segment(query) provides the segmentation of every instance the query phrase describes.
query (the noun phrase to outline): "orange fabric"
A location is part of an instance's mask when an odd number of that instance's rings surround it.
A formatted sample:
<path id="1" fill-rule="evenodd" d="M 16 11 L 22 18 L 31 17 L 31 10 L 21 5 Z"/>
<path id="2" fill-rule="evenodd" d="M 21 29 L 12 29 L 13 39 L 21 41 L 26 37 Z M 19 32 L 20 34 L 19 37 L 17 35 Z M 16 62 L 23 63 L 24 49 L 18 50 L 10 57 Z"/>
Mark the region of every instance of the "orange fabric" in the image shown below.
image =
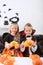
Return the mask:
<path id="1" fill-rule="evenodd" d="M 13 64 L 15 60 L 14 58 L 6 54 L 2 54 L 4 55 L 0 54 L 0 62 L 4 64 L 5 65 L 10 65 L 8 64 L 12 65 L 13 65 Z"/>
<path id="2" fill-rule="evenodd" d="M 11 56 L 12 55 L 14 55 L 14 49 L 12 50 L 8 50 L 10 49 L 5 48 L 2 53 L 3 54 L 7 54 Z"/>
<path id="3" fill-rule="evenodd" d="M 14 49 L 10 50 L 5 48 L 2 53 L 3 54 L 7 54 L 11 56 L 23 57 L 23 54 L 19 51 Z"/>

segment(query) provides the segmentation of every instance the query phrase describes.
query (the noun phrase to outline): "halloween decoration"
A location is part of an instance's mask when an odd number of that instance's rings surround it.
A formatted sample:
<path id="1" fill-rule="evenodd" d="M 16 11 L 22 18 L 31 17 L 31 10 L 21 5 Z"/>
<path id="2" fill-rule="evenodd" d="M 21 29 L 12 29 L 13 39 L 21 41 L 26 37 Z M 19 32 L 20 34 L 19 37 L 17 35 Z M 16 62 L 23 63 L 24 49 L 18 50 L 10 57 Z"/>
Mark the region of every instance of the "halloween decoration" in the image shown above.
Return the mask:
<path id="1" fill-rule="evenodd" d="M 19 17 L 13 17 L 8 20 L 13 23 L 17 23 L 19 21 Z M 13 22 L 13 19 L 16 19 L 16 21 L 14 20 Z"/>
<path id="2" fill-rule="evenodd" d="M 35 54 L 31 55 L 30 54 L 30 58 L 32 59 L 32 64 L 35 65 L 42 65 L 42 62 L 39 55 Z"/>
<path id="3" fill-rule="evenodd" d="M 1 18 L 1 14 L 0 16 Z"/>
<path id="4" fill-rule="evenodd" d="M 13 9 L 9 8 L 8 11 L 12 10 Z"/>
<path id="5" fill-rule="evenodd" d="M 10 65 L 8 64 L 13 65 L 15 60 L 13 57 L 12 57 L 6 54 L 2 54 L 4 55 L 0 54 L 0 62 L 5 65 Z"/>
<path id="6" fill-rule="evenodd" d="M 4 25 L 8 25 L 9 24 L 7 20 L 5 20 L 4 23 Z"/>
<path id="7" fill-rule="evenodd" d="M 34 41 L 32 40 L 26 40 L 23 45 L 26 47 L 28 47 L 32 45 L 34 45 Z"/>
<path id="8" fill-rule="evenodd" d="M 18 13 L 15 14 L 18 16 Z"/>
<path id="9" fill-rule="evenodd" d="M 15 13 L 17 15 L 13 17 L 13 16 L 10 17 L 10 13 L 12 14 L 11 12 L 8 11 L 12 11 L 13 12 L 12 8 L 9 7 L 9 8 L 7 9 L 7 6 L 6 3 L 4 3 L 2 4 L 2 10 L 0 10 L 0 19 L 2 17 L 2 19 L 4 19 L 4 23 L 3 23 L 4 25 L 9 25 L 10 23 L 18 23 L 19 20 L 18 13 Z M 1 14 L 1 13 L 3 13 Z M 3 16 L 2 15 L 3 14 Z M 5 17 L 3 18 L 3 17 Z M 8 18 L 8 19 L 7 19 Z M 9 21 L 9 22 L 8 22 Z"/>
<path id="10" fill-rule="evenodd" d="M 6 18 L 7 18 L 7 16 L 3 17 Z"/>
<path id="11" fill-rule="evenodd" d="M 6 4 L 3 4 L 3 6 L 6 6 Z"/>
<path id="12" fill-rule="evenodd" d="M 9 23 L 8 24 L 7 16 L 4 17 L 5 21 L 4 19 L 4 25 L 8 25 Z"/>
<path id="13" fill-rule="evenodd" d="M 15 41 L 12 41 L 10 44 L 11 47 L 19 46 L 19 43 Z"/>

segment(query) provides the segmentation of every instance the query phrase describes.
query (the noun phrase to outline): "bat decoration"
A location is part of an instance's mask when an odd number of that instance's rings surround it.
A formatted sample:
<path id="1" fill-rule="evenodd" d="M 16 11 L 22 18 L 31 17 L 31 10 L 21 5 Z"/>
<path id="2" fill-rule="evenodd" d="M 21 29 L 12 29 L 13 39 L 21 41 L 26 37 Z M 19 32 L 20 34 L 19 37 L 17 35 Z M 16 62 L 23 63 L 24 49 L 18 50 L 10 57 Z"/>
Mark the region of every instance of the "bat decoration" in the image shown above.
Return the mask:
<path id="1" fill-rule="evenodd" d="M 8 20 L 13 23 L 17 23 L 19 21 L 19 17 L 13 17 Z M 13 19 L 16 19 L 16 21 L 13 21 Z"/>
<path id="2" fill-rule="evenodd" d="M 1 14 L 0 16 L 1 18 Z"/>
<path id="3" fill-rule="evenodd" d="M 4 18 L 8 18 L 6 15 Z"/>
<path id="4" fill-rule="evenodd" d="M 8 25 L 9 24 L 7 20 L 5 20 L 4 23 L 4 25 Z"/>
<path id="5" fill-rule="evenodd" d="M 1 14 L 1 10 L 0 12 Z"/>
<path id="6" fill-rule="evenodd" d="M 14 13 L 17 15 L 18 17 L 18 13 Z"/>
<path id="7" fill-rule="evenodd" d="M 9 8 L 8 11 L 12 10 L 13 9 Z"/>
<path id="8" fill-rule="evenodd" d="M 3 6 L 6 6 L 6 4 L 3 4 Z"/>

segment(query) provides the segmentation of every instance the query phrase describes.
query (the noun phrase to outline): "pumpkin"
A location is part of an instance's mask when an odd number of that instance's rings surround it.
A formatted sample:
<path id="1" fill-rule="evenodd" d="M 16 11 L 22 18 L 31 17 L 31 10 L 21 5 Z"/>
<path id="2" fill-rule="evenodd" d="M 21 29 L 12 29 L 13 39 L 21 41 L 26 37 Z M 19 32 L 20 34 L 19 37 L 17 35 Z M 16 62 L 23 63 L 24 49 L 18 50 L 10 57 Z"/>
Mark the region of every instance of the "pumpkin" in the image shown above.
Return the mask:
<path id="1" fill-rule="evenodd" d="M 36 54 L 31 55 L 29 56 L 32 60 L 32 64 L 35 65 L 42 65 L 42 61 L 40 60 L 40 56 Z"/>
<path id="2" fill-rule="evenodd" d="M 9 55 L 5 54 L 8 56 L 6 58 L 8 59 L 4 61 L 4 65 L 13 65 L 15 60 L 14 58 Z"/>
<path id="3" fill-rule="evenodd" d="M 3 63 L 4 63 L 5 60 L 7 60 L 7 58 L 6 54 L 4 55 L 0 54 L 0 62 Z"/>
<path id="4" fill-rule="evenodd" d="M 10 65 L 8 64 L 13 65 L 15 60 L 13 56 L 12 58 L 11 56 L 7 54 L 2 54 L 4 55 L 0 54 L 0 62 L 4 64 L 5 65 Z"/>
<path id="5" fill-rule="evenodd" d="M 6 60 L 4 63 L 4 65 L 14 65 L 14 61 L 13 63 L 11 60 Z"/>
<path id="6" fill-rule="evenodd" d="M 15 41 L 12 41 L 10 44 L 11 47 L 19 46 L 19 43 Z"/>
<path id="7" fill-rule="evenodd" d="M 32 45 L 34 45 L 34 41 L 32 40 L 26 40 L 23 45 L 25 46 L 23 47 L 28 47 Z"/>

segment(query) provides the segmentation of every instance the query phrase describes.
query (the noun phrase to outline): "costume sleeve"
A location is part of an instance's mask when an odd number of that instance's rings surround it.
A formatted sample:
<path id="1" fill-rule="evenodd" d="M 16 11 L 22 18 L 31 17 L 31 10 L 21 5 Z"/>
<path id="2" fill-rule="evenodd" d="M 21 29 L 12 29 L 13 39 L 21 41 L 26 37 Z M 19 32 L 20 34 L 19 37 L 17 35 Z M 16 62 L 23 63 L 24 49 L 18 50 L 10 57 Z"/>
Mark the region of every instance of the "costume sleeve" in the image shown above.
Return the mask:
<path id="1" fill-rule="evenodd" d="M 8 34 L 9 36 L 9 32 L 5 37 L 3 33 L 2 40 L 2 41 L 5 45 L 5 42 L 8 42 L 9 37 Z M 3 38 L 3 36 L 4 36 L 4 37 Z"/>
<path id="2" fill-rule="evenodd" d="M 34 45 L 30 47 L 32 52 L 35 52 L 37 49 L 37 42 L 35 41 Z"/>

